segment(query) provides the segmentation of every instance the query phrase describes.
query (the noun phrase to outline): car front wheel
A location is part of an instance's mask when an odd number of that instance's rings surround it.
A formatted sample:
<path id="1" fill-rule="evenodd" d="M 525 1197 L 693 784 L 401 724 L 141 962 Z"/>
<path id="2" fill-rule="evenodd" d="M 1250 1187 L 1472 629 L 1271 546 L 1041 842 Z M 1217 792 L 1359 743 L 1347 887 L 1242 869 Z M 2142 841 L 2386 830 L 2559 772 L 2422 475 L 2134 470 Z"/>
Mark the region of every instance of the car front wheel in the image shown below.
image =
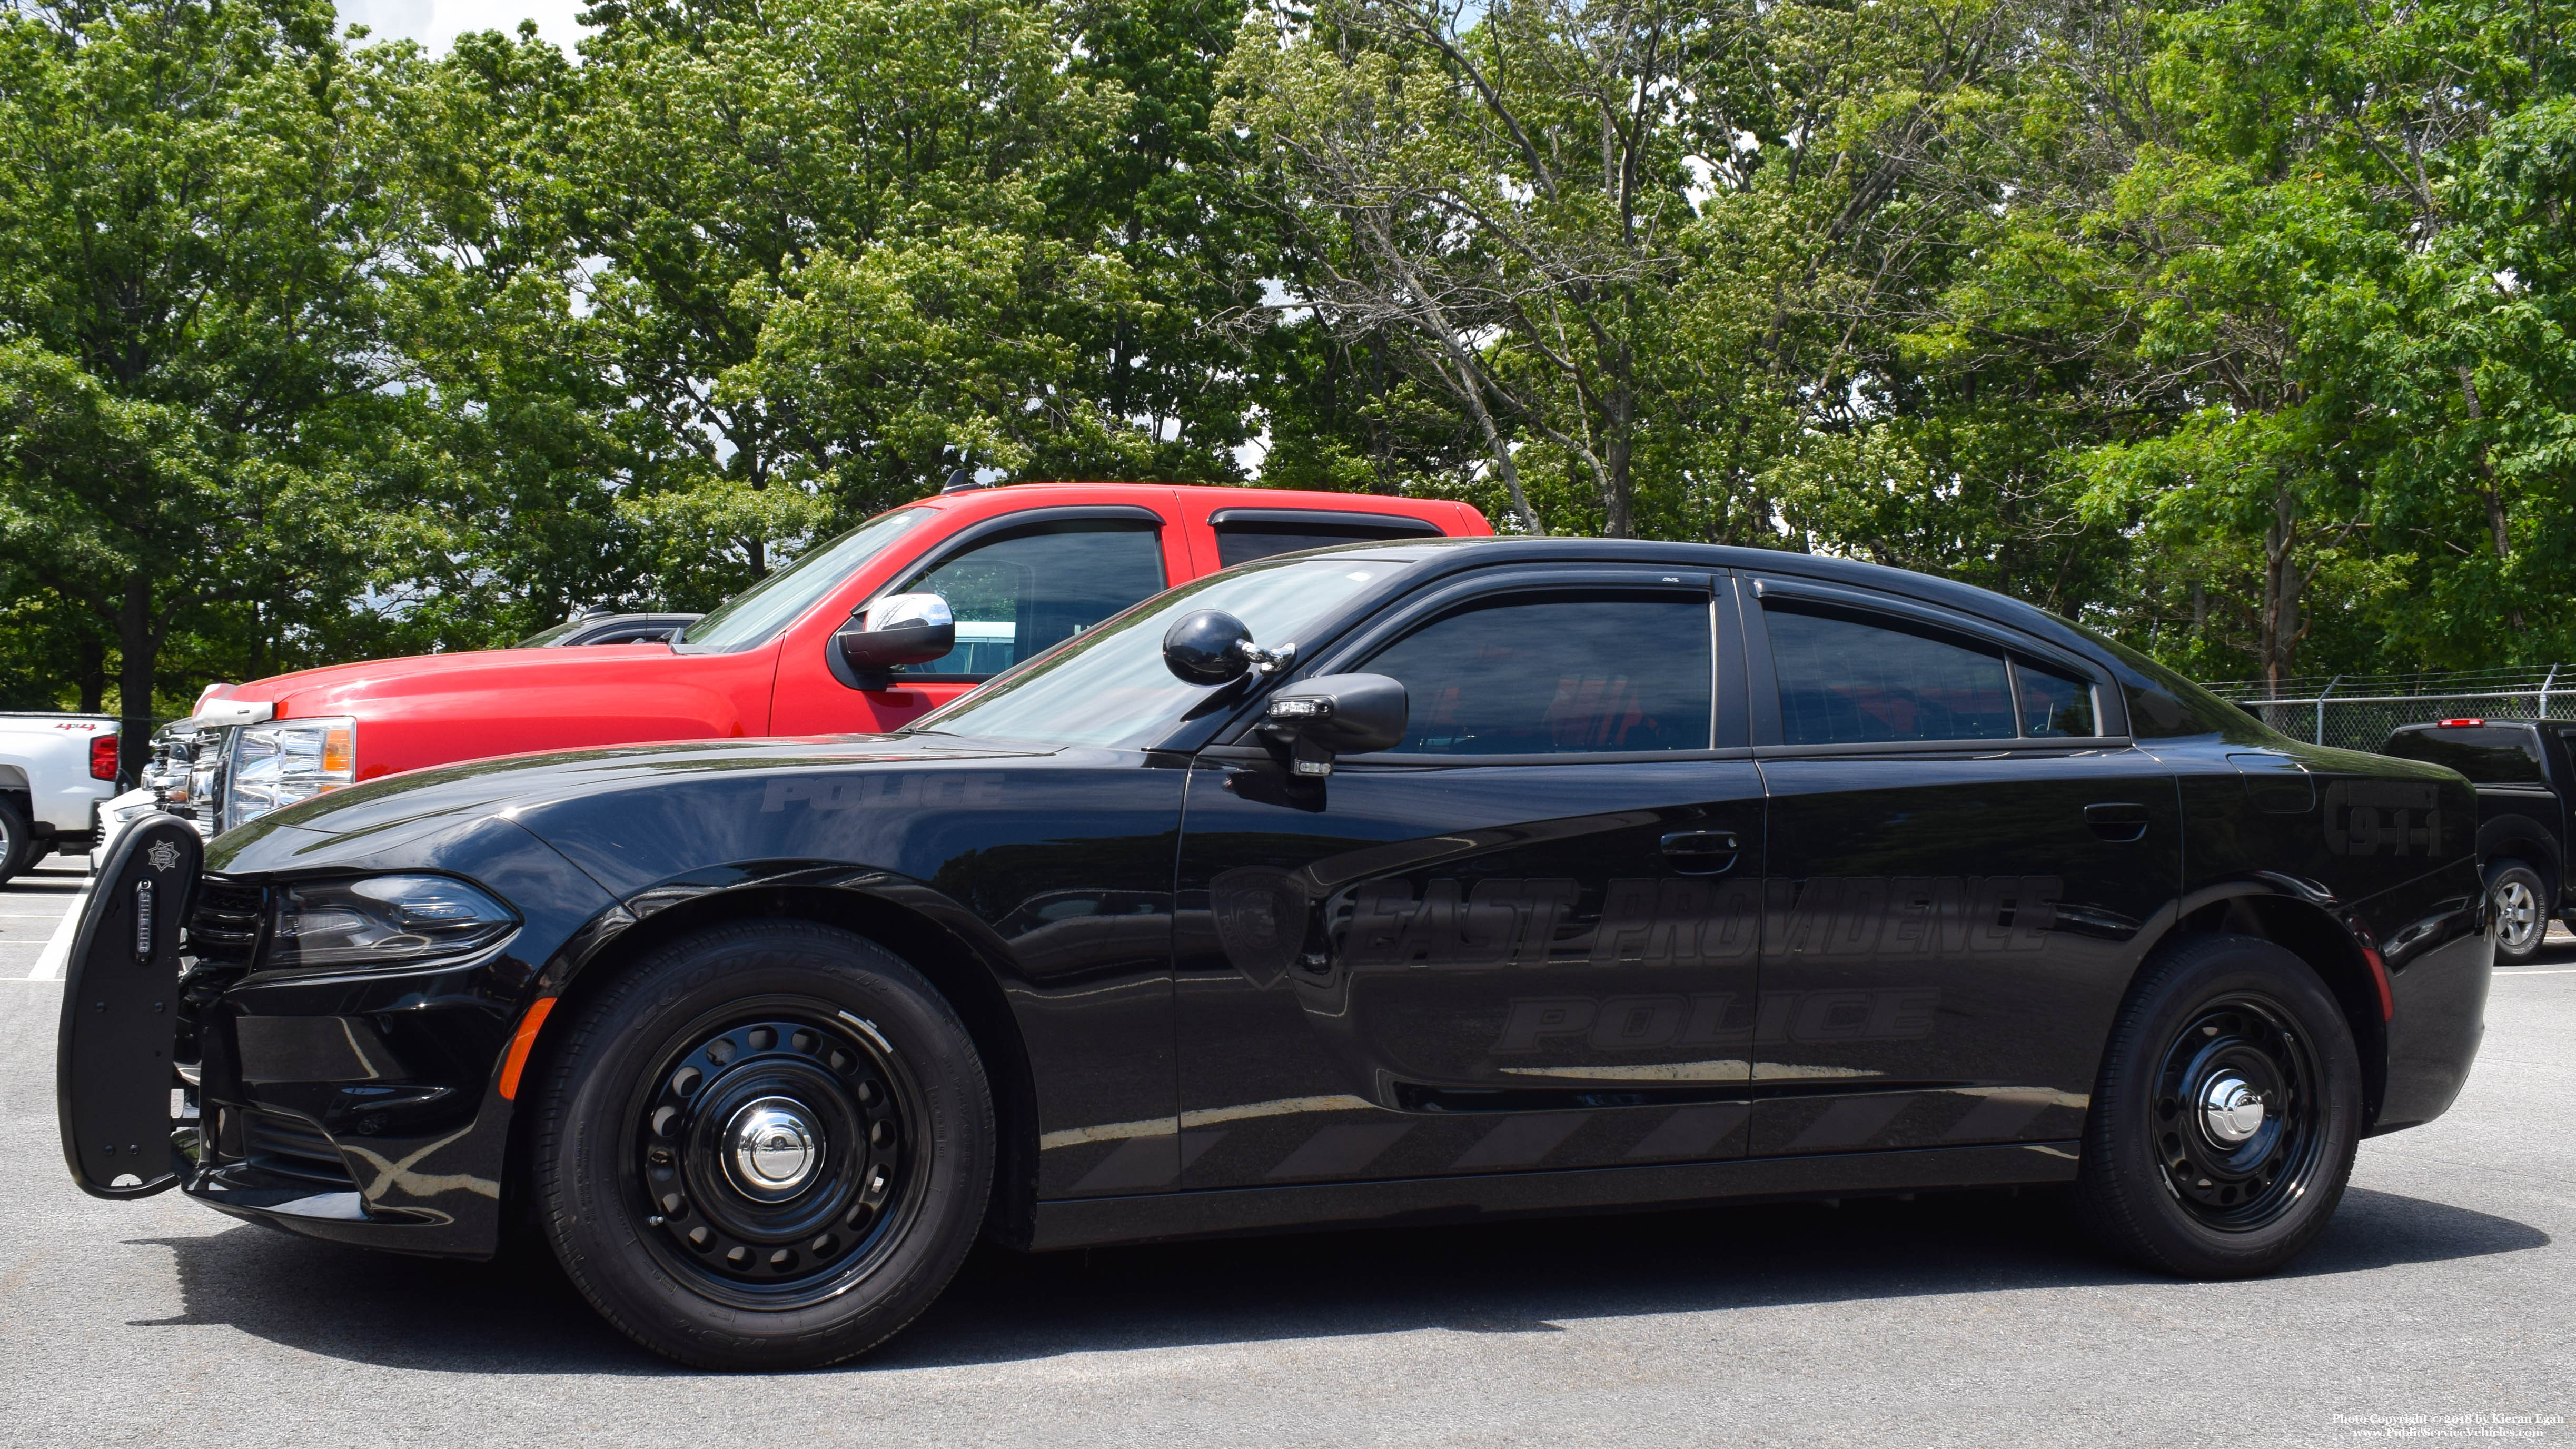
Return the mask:
<path id="1" fill-rule="evenodd" d="M 2546 887 L 2537 871 L 2521 860 L 2505 859 L 2490 865 L 2487 881 L 2491 911 L 2497 923 L 2496 965 L 2522 965 L 2535 958 L 2543 945 L 2549 921 Z"/>
<path id="2" fill-rule="evenodd" d="M 635 963 L 583 1004 L 551 1051 L 534 1103 L 533 1170 L 546 1231 L 566 1271 L 603 1316 L 646 1346 L 685 1363 L 716 1369 L 779 1370 L 819 1366 L 861 1353 L 895 1333 L 939 1296 L 977 1238 L 989 1197 L 996 1143 L 992 1096 L 969 1034 L 943 997 L 906 962 L 857 935 L 799 921 L 726 925 L 674 943 Z"/>
<path id="3" fill-rule="evenodd" d="M 2088 1226 L 2104 1244 L 2146 1266 L 2190 1278 L 2226 1278 L 2265 1273 L 2291 1260 L 2325 1228 L 2350 1177 L 2364 1110 L 2361 1071 L 2348 1024 L 2325 985 L 2305 962 L 2277 945 L 2241 935 L 2190 938 L 2149 966 L 2121 1008 L 2088 1113 L 2076 1198 Z"/>

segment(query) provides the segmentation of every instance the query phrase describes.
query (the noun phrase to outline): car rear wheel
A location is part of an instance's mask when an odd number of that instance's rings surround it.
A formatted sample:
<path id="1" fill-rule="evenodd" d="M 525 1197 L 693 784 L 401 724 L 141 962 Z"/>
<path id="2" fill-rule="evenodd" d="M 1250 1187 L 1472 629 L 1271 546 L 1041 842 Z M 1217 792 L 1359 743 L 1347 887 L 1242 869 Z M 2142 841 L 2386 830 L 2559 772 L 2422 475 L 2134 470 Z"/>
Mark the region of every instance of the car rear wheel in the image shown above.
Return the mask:
<path id="1" fill-rule="evenodd" d="M 30 822 L 12 801 L 0 798 L 0 884 L 4 884 L 32 861 L 33 834 Z"/>
<path id="2" fill-rule="evenodd" d="M 2547 890 L 2538 872 L 2521 860 L 2506 859 L 2493 862 L 2486 875 L 2491 911 L 2497 923 L 2496 965 L 2521 965 L 2535 959 L 2544 943 L 2549 922 Z"/>
<path id="3" fill-rule="evenodd" d="M 764 922 L 719 927 L 660 949 L 611 980 L 554 1042 L 532 1105 L 534 1182 L 547 1235 L 567 1272 L 601 1314 L 647 1347 L 685 1363 L 716 1369 L 777 1370 L 819 1366 L 859 1354 L 894 1334 L 938 1297 L 975 1242 L 989 1198 L 996 1142 L 991 1092 L 969 1035 L 947 1002 L 906 962 L 859 936 L 805 922 Z"/>
<path id="4" fill-rule="evenodd" d="M 2245 936 L 2191 938 L 2149 966 L 2124 1003 L 2090 1103 L 2076 1198 L 2085 1223 L 2106 1246 L 2149 1267 L 2186 1277 L 2225 1278 L 2265 1273 L 2292 1259 L 2326 1227 L 2350 1176 L 2363 1113 L 2362 1076 L 2347 1021 L 2331 995 L 2307 963 L 2278 946 Z"/>

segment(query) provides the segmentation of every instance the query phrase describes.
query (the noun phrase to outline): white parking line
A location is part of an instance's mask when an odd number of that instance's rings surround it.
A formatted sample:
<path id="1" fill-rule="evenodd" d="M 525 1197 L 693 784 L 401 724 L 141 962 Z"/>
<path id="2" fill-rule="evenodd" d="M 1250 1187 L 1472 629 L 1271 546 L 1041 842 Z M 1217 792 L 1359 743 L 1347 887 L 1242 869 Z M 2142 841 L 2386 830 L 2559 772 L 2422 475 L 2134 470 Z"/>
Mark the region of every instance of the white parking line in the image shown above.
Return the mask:
<path id="1" fill-rule="evenodd" d="M 34 981 L 64 980 L 69 952 L 79 926 L 89 892 L 89 881 L 84 881 L 82 887 L 71 899 L 56 929 L 49 938 L 27 980 Z"/>
<path id="2" fill-rule="evenodd" d="M 2532 969 L 2503 968 L 2495 971 L 2494 975 L 2502 977 L 2539 975 L 2576 974 L 2576 968 L 2554 968 Z"/>

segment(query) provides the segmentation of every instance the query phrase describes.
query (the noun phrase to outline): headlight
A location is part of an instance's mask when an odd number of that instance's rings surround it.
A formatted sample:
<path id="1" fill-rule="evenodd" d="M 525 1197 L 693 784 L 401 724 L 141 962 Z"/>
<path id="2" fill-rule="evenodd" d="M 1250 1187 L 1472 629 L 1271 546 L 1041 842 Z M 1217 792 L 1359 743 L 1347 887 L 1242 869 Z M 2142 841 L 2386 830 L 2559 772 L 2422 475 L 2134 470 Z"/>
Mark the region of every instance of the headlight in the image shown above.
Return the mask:
<path id="1" fill-rule="evenodd" d="M 155 798 L 146 798 L 119 805 L 113 801 L 101 807 L 102 823 L 120 828 L 138 818 L 161 808 L 161 802 Z M 121 795 L 118 800 L 126 798 Z"/>
<path id="2" fill-rule="evenodd" d="M 486 893 L 452 877 L 408 874 L 290 884 L 279 889 L 266 966 L 283 969 L 357 965 L 381 966 L 422 964 L 469 956 L 506 938 L 519 924 L 513 911 Z"/>
<path id="3" fill-rule="evenodd" d="M 349 717 L 289 718 L 241 727 L 236 731 L 225 788 L 222 828 L 229 828 L 289 805 L 355 782 L 355 721 Z"/>

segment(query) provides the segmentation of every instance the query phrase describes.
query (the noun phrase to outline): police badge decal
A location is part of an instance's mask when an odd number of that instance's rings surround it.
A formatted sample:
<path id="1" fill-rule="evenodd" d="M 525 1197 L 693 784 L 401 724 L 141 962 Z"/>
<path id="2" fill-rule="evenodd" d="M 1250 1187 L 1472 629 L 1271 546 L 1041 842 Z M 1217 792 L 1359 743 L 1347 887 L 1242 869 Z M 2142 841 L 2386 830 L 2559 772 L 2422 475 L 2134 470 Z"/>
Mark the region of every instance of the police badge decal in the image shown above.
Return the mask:
<path id="1" fill-rule="evenodd" d="M 1229 962 L 1257 989 L 1275 987 L 1303 950 L 1308 911 L 1307 895 L 1289 871 L 1254 865 L 1224 872 L 1211 879 L 1208 893 L 1220 944 Z"/>

